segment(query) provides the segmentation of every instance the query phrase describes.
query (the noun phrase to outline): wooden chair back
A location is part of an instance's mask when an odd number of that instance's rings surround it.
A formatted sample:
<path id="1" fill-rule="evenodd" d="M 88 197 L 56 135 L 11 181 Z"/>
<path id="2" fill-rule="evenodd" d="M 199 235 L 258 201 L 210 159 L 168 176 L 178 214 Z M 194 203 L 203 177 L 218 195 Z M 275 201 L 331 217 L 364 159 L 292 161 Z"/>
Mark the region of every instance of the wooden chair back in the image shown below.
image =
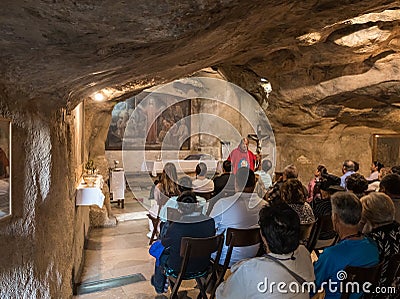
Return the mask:
<path id="1" fill-rule="evenodd" d="M 317 220 L 315 225 L 314 225 L 310 234 L 310 236 L 306 246 L 310 253 L 315 249 L 317 243 L 322 232 L 329 232 L 334 231 L 331 217 L 330 213 L 326 215 L 320 216 Z M 333 237 L 331 246 L 332 245 L 336 243 L 336 239 L 334 238 Z M 320 249 L 324 249 L 322 248 L 317 248 Z"/>
<path id="2" fill-rule="evenodd" d="M 343 282 L 343 291 L 340 299 L 348 299 L 352 293 L 355 293 L 357 289 L 354 289 L 355 286 L 359 285 L 359 291 L 362 292 L 362 288 L 363 284 L 367 282 L 370 283 L 370 288 L 369 286 L 370 293 L 363 293 L 363 298 L 373 298 L 373 293 L 374 287 L 378 285 L 381 270 L 383 263 L 382 261 L 376 265 L 371 267 L 359 267 L 347 266 L 344 271 L 346 272 L 347 278 Z M 357 284 L 353 283 L 357 282 Z"/>
<path id="3" fill-rule="evenodd" d="M 210 299 L 214 298 L 216 289 L 222 282 L 224 278 L 226 272 L 229 267 L 229 264 L 232 256 L 233 248 L 236 247 L 243 247 L 255 245 L 261 243 L 260 228 L 241 229 L 235 228 L 228 228 L 226 233 L 225 244 L 228 247 L 224 263 L 222 267 L 218 272 L 217 279 L 215 284 L 211 292 Z"/>
<path id="4" fill-rule="evenodd" d="M 150 220 L 152 222 L 153 228 L 152 234 L 150 239 L 149 244 L 150 245 L 157 239 L 159 238 L 159 232 L 158 227 L 160 222 L 160 218 L 159 216 L 155 217 L 149 213 L 148 212 L 147 216 Z"/>
<path id="5" fill-rule="evenodd" d="M 206 257 L 210 258 L 212 253 L 217 252 L 215 260 L 212 267 L 210 278 L 216 271 L 216 266 L 219 262 L 222 250 L 224 238 L 224 234 L 222 234 L 207 238 L 196 238 L 184 237 L 181 241 L 180 254 L 182 258 L 182 263 L 181 268 L 173 285 L 170 298 L 176 298 L 180 286 L 183 280 L 188 279 L 196 279 L 197 284 L 200 291 L 198 298 L 209 299 L 206 293 L 206 289 L 208 285 L 208 279 L 205 284 L 200 278 L 201 276 L 190 278 L 185 277 L 186 271 L 188 264 L 192 258 Z M 204 277 L 210 273 L 208 272 L 204 273 Z"/>
<path id="6" fill-rule="evenodd" d="M 195 192 L 196 196 L 198 196 L 203 197 L 206 201 L 210 200 L 213 196 L 213 192 Z"/>
<path id="7" fill-rule="evenodd" d="M 175 221 L 179 220 L 182 216 L 182 214 L 178 209 L 170 207 L 167 207 L 167 217 L 168 221 Z"/>
<path id="8" fill-rule="evenodd" d="M 228 228 L 227 230 L 225 242 L 226 245 L 232 248 L 235 247 L 242 247 L 254 245 L 259 244 L 261 241 L 260 228 L 258 227 L 256 228 L 244 229 L 232 228 Z"/>
<path id="9" fill-rule="evenodd" d="M 320 230 L 319 235 L 323 233 L 324 232 L 330 232 L 334 231 L 331 215 L 332 214 L 328 214 L 322 216 L 317 220 L 321 222 L 321 226 Z M 312 250 L 313 249 L 317 255 L 318 257 L 320 253 L 318 250 L 324 249 L 327 247 L 332 246 L 338 242 L 339 238 L 337 232 L 335 237 L 331 239 L 332 241 L 329 245 L 321 246 L 316 247 L 319 237 L 315 240 L 315 244 L 309 244 L 313 246 Z"/>
<path id="10" fill-rule="evenodd" d="M 299 239 L 301 243 L 306 244 L 307 244 L 308 240 L 309 240 L 311 233 L 311 232 L 313 228 L 316 223 L 316 221 L 313 221 L 315 222 L 304 224 L 300 224 L 300 232 Z"/>
<path id="11" fill-rule="evenodd" d="M 332 218 L 331 214 L 327 214 L 320 217 L 322 221 L 321 230 L 321 232 L 327 232 L 334 231 L 332 220 Z"/>
<path id="12" fill-rule="evenodd" d="M 308 239 L 306 245 L 306 247 L 310 253 L 313 251 L 318 240 L 321 230 L 323 223 L 323 216 L 319 218 L 318 218 L 312 228 Z"/>

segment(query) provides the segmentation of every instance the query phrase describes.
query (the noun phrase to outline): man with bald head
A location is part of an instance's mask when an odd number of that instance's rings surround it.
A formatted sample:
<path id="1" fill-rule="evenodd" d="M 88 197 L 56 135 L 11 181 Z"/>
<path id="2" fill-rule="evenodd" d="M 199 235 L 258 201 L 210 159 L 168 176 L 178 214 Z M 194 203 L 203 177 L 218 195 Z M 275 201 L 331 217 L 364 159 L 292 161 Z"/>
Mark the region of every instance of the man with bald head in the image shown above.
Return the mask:
<path id="1" fill-rule="evenodd" d="M 248 168 L 253 171 L 254 171 L 256 161 L 257 157 L 248 149 L 249 140 L 246 137 L 242 138 L 240 143 L 238 147 L 231 152 L 227 160 L 231 161 L 233 174 L 236 174 L 237 170 L 242 167 L 244 167 Z"/>

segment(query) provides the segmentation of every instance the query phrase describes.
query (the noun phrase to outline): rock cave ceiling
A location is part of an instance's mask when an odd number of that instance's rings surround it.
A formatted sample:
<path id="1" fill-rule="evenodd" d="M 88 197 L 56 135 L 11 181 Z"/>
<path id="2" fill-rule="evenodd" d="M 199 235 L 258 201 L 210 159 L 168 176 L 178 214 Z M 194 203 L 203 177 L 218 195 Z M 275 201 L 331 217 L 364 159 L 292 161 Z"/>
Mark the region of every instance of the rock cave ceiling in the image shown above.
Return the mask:
<path id="1" fill-rule="evenodd" d="M 39 1 L 3 0 L 0 5 L 0 99 L 14 101 L 41 109 L 65 107 L 71 108 L 100 89 L 111 88 L 114 92 L 113 101 L 121 100 L 146 88 L 189 75 L 207 67 L 215 68 L 230 81 L 252 93 L 260 102 L 264 101 L 265 95 L 258 83 L 260 77 L 269 78 L 274 90 L 268 99 L 267 113 L 273 123 L 305 131 L 319 127 L 328 128 L 341 124 L 350 126 L 356 123 L 379 128 L 383 126 L 399 129 L 400 85 L 400 2 L 372 0 L 364 1 L 351 0 L 278 1 L 198 0 L 164 1 L 56 0 Z"/>

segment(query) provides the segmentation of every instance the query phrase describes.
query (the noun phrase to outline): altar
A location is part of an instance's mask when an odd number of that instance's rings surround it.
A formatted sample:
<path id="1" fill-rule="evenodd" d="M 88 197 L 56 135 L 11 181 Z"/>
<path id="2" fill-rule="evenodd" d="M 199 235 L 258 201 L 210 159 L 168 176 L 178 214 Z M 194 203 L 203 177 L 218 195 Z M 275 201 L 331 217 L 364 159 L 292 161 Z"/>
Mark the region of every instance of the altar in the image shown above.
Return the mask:
<path id="1" fill-rule="evenodd" d="M 82 179 L 76 191 L 76 206 L 85 206 L 96 205 L 100 208 L 102 208 L 104 203 L 105 196 L 102 192 L 103 181 L 103 177 L 100 175 L 96 175 L 93 185 L 89 185 Z"/>

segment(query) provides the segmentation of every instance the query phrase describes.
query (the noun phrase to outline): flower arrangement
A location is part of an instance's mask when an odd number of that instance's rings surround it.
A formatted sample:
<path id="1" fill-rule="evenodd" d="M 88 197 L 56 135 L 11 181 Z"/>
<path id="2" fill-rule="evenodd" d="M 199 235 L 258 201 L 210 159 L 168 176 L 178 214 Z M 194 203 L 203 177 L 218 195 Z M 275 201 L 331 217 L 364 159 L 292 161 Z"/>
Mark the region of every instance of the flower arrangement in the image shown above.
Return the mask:
<path id="1" fill-rule="evenodd" d="M 85 167 L 87 174 L 95 174 L 97 169 L 93 161 L 93 160 L 90 159 L 85 165 Z"/>
<path id="2" fill-rule="evenodd" d="M 94 186 L 97 178 L 97 169 L 93 161 L 94 160 L 88 160 L 88 161 L 85 165 L 86 174 L 83 175 L 83 179 L 86 184 L 90 187 Z"/>

